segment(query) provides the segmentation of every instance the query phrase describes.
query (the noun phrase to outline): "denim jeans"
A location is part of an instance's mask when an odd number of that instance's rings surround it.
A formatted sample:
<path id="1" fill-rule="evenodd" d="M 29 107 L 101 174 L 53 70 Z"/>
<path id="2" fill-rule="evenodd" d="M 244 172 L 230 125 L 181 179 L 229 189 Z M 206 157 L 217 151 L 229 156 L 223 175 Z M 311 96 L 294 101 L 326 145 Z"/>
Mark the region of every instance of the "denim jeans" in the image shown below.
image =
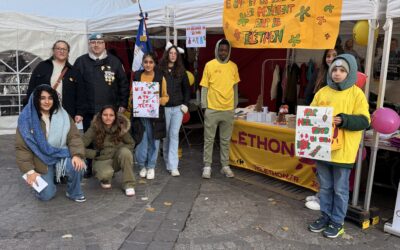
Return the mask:
<path id="1" fill-rule="evenodd" d="M 320 185 L 320 208 L 322 215 L 326 215 L 329 217 L 330 221 L 336 224 L 343 224 L 346 214 L 348 206 L 349 194 L 349 178 L 351 171 L 351 169 L 335 166 L 329 162 L 319 161 L 317 163 L 317 175 Z"/>
<path id="2" fill-rule="evenodd" d="M 77 171 L 73 169 L 72 164 L 67 164 L 66 175 L 68 177 L 67 186 L 67 193 L 71 199 L 76 199 L 82 197 L 83 193 L 81 189 L 81 180 L 83 171 Z M 55 172 L 55 166 L 48 166 L 48 172 L 40 176 L 48 183 L 48 186 L 39 193 L 35 192 L 36 196 L 39 200 L 46 201 L 50 200 L 55 196 L 56 192 L 56 187 L 54 182 Z"/>
<path id="3" fill-rule="evenodd" d="M 145 167 L 149 169 L 151 168 L 155 168 L 157 160 L 160 141 L 155 139 L 154 140 L 151 122 L 149 118 L 139 118 L 142 123 L 145 129 L 142 140 L 135 150 L 135 156 L 137 164 L 140 168 L 141 168 Z"/>
<path id="4" fill-rule="evenodd" d="M 177 170 L 179 161 L 178 155 L 179 139 L 179 132 L 182 122 L 183 114 L 179 106 L 174 107 L 165 107 L 166 132 L 167 134 L 166 138 L 164 138 L 163 147 L 163 155 L 165 163 L 167 170 Z"/>

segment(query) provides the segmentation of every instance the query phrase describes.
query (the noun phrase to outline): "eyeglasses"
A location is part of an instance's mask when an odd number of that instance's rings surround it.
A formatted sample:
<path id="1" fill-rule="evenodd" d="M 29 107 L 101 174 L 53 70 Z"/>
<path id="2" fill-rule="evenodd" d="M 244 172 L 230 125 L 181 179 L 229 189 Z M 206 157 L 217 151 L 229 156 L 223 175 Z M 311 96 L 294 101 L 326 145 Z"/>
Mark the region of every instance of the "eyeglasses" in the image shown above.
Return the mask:
<path id="1" fill-rule="evenodd" d="M 54 48 L 54 50 L 62 52 L 66 52 L 69 50 L 65 48 Z"/>
<path id="2" fill-rule="evenodd" d="M 100 45 L 106 43 L 104 41 L 100 40 L 91 40 L 89 43 L 92 45 Z"/>
<path id="3" fill-rule="evenodd" d="M 145 60 L 144 59 L 143 64 L 154 64 L 154 61 L 150 60 Z"/>

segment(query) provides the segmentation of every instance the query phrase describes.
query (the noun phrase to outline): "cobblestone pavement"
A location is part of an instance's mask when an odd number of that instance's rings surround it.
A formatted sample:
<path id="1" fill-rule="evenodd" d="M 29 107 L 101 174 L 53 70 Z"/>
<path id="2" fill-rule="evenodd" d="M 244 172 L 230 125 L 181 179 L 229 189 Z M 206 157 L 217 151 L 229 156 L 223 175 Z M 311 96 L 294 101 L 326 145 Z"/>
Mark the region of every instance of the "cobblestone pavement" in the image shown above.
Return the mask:
<path id="1" fill-rule="evenodd" d="M 65 185 L 59 184 L 56 198 L 48 202 L 37 201 L 22 179 L 15 163 L 14 135 L 0 136 L 0 249 L 174 249 L 340 249 L 400 249 L 400 238 L 383 233 L 381 226 L 363 231 L 350 222 L 346 222 L 346 234 L 344 238 L 332 240 L 326 239 L 319 234 L 309 233 L 306 228 L 307 223 L 317 217 L 318 213 L 305 209 L 303 201 L 295 200 L 236 179 L 225 178 L 218 171 L 218 165 L 214 166 L 211 180 L 200 179 L 202 156 L 200 147 L 195 147 L 190 150 L 185 148 L 180 165 L 181 177 L 169 177 L 160 160 L 156 174 L 156 179 L 151 181 L 138 180 L 135 198 L 127 198 L 120 188 L 121 175 L 117 174 L 113 181 L 113 189 L 103 191 L 95 179 L 84 180 L 83 187 L 88 200 L 84 203 L 76 203 L 65 199 Z"/>

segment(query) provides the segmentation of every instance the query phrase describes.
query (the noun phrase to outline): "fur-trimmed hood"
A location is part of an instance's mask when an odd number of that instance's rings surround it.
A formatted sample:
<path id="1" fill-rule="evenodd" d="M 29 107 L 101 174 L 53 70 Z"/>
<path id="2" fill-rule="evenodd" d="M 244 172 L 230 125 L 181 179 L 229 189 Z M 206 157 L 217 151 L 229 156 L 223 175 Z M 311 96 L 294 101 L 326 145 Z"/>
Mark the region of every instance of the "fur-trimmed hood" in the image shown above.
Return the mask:
<path id="1" fill-rule="evenodd" d="M 128 132 L 130 132 L 129 131 L 131 127 L 131 123 L 128 118 L 127 118 L 122 114 L 118 113 L 117 116 L 117 124 L 113 125 L 110 129 L 105 129 L 109 131 L 106 132 L 111 132 L 111 133 L 115 131 L 117 127 L 117 125 L 121 127 L 120 137 L 121 136 L 122 136 Z M 92 122 L 91 122 L 93 127 L 95 127 L 96 129 L 101 125 L 96 123 L 96 119 L 98 115 L 97 113 L 93 118 Z"/>

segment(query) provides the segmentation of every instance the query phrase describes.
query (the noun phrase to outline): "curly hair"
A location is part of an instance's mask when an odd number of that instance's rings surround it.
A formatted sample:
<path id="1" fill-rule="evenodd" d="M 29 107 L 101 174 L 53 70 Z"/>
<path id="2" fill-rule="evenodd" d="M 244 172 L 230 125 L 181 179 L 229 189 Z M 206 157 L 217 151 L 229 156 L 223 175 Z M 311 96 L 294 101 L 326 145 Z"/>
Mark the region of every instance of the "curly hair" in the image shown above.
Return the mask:
<path id="1" fill-rule="evenodd" d="M 33 95 L 33 102 L 39 116 L 39 118 L 41 117 L 40 106 L 41 95 L 43 91 L 47 92 L 52 98 L 53 100 L 53 104 L 49 111 L 50 115 L 50 120 L 51 118 L 53 113 L 59 109 L 60 105 L 60 103 L 58 95 L 56 91 L 49 85 L 45 84 L 41 84 L 35 88 Z"/>
<path id="2" fill-rule="evenodd" d="M 117 111 L 115 107 L 111 105 L 107 105 L 102 107 L 102 108 L 97 115 L 94 121 L 94 130 L 96 135 L 95 144 L 97 149 L 103 149 L 104 145 L 104 141 L 107 133 L 106 127 L 102 119 L 102 115 L 105 110 L 109 109 L 113 110 L 115 117 L 115 119 L 112 125 L 112 127 L 116 126 L 116 130 L 112 130 L 111 139 L 111 141 L 116 145 L 120 143 L 122 139 L 121 136 L 121 127 L 118 121 L 118 115 Z"/>
<path id="3" fill-rule="evenodd" d="M 163 74 L 168 74 L 169 72 L 169 68 L 168 64 L 170 63 L 169 58 L 169 51 L 170 53 L 171 49 L 175 49 L 175 50 L 177 54 L 177 59 L 174 64 L 172 69 L 171 70 L 172 75 L 176 78 L 178 78 L 182 76 L 186 71 L 184 67 L 182 57 L 179 52 L 177 47 L 174 45 L 173 45 L 165 51 L 159 65 L 159 68 L 165 73 Z"/>

